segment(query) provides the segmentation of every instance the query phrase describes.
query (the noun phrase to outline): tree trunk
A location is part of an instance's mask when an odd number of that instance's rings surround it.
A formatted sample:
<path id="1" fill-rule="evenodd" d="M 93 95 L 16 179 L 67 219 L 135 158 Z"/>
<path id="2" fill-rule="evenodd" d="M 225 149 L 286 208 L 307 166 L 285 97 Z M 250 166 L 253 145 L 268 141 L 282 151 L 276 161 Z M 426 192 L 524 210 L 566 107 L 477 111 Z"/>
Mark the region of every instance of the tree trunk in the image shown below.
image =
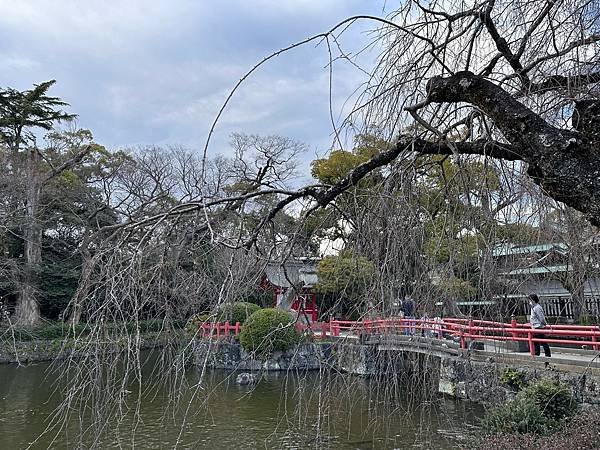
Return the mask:
<path id="1" fill-rule="evenodd" d="M 576 286 L 576 287 L 571 293 L 572 302 L 573 310 L 573 320 L 580 323 L 582 316 L 586 315 L 585 306 L 585 300 L 584 285 L 581 283 Z"/>
<path id="2" fill-rule="evenodd" d="M 32 326 L 38 323 L 40 319 L 40 312 L 36 297 L 39 267 L 41 262 L 41 251 L 42 231 L 38 222 L 38 214 L 41 190 L 41 174 L 39 170 L 39 155 L 35 149 L 29 149 L 27 158 L 26 175 L 27 184 L 26 191 L 26 220 L 24 236 L 25 242 L 25 266 L 15 313 L 15 322 L 20 325 Z"/>
<path id="3" fill-rule="evenodd" d="M 444 296 L 442 300 L 442 310 L 443 314 L 447 317 L 466 317 L 461 311 L 457 303 L 458 303 L 456 299 L 450 297 Z"/>
<path id="4" fill-rule="evenodd" d="M 510 144 L 506 145 L 489 140 L 455 143 L 442 142 L 436 143 L 409 139 L 408 143 L 419 153 L 451 154 L 455 153 L 488 155 L 495 158 L 510 160 L 520 160 L 528 163 L 528 174 L 534 182 L 543 188 L 547 195 L 581 212 L 594 226 L 600 226 L 600 151 L 596 134 L 587 130 L 559 129 L 525 106 L 501 87 L 469 72 L 460 72 L 446 78 L 436 77 L 428 81 L 428 103 L 454 103 L 465 102 L 476 106 L 488 116 Z M 400 139 L 399 144 L 407 146 L 406 137 Z"/>
<path id="5" fill-rule="evenodd" d="M 91 283 L 91 276 L 96 262 L 95 258 L 92 257 L 87 249 L 87 240 L 82 246 L 83 247 L 82 254 L 82 267 L 79 282 L 75 293 L 71 301 L 71 310 L 68 321 L 69 325 L 73 326 L 78 325 L 81 319 L 84 301 L 87 297 Z"/>

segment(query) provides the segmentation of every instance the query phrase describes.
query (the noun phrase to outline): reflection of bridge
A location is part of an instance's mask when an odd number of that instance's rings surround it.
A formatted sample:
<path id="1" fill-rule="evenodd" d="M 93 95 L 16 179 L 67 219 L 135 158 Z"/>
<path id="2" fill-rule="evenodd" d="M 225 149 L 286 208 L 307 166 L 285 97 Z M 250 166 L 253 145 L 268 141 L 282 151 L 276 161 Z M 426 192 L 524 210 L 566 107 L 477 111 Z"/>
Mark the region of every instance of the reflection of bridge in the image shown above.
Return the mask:
<path id="1" fill-rule="evenodd" d="M 315 322 L 308 324 L 297 323 L 295 328 L 317 339 L 345 340 L 373 346 L 382 351 L 401 351 L 438 356 L 458 356 L 468 354 L 471 358 L 485 360 L 493 357 L 495 361 L 510 364 L 544 365 L 546 363 L 576 372 L 584 370 L 600 373 L 600 326 L 558 325 L 547 326 L 542 330 L 531 328 L 529 324 L 507 323 L 459 318 L 429 319 L 394 318 L 353 321 L 332 320 L 328 322 Z M 201 325 L 201 334 L 219 337 L 239 334 L 242 327 L 239 323 L 232 325 L 228 323 L 207 323 Z M 534 343 L 549 343 L 552 347 L 552 358 L 534 357 Z"/>

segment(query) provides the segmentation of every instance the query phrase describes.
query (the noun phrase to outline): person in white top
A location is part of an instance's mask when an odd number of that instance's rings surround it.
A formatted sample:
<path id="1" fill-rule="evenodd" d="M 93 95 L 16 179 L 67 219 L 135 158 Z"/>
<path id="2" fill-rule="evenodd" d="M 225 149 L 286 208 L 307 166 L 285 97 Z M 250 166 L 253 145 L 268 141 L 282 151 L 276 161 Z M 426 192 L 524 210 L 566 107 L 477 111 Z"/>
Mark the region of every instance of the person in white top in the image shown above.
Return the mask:
<path id="1" fill-rule="evenodd" d="M 542 307 L 539 303 L 539 297 L 535 294 L 529 294 L 529 301 L 531 308 L 530 323 L 533 329 L 542 329 L 546 327 L 545 315 Z M 544 348 L 544 352 L 546 357 L 551 357 L 551 352 L 548 343 L 541 343 L 542 347 Z M 540 355 L 540 342 L 534 342 L 535 355 L 538 356 Z M 535 333 L 533 336 L 534 339 L 543 339 L 546 335 L 539 333 Z"/>

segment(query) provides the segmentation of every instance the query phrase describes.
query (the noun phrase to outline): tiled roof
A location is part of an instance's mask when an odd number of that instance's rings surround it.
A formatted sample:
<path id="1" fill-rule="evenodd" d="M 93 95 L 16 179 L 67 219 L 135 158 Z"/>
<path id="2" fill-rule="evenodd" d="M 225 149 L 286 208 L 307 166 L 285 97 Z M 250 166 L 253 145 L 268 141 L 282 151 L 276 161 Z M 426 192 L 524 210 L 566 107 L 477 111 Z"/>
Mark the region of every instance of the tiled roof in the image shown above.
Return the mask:
<path id="1" fill-rule="evenodd" d="M 533 245 L 525 246 L 508 243 L 503 243 L 497 245 L 492 251 L 492 256 L 507 256 L 512 255 L 545 252 L 555 249 L 562 251 L 568 250 L 568 246 L 563 243 L 553 243 Z"/>

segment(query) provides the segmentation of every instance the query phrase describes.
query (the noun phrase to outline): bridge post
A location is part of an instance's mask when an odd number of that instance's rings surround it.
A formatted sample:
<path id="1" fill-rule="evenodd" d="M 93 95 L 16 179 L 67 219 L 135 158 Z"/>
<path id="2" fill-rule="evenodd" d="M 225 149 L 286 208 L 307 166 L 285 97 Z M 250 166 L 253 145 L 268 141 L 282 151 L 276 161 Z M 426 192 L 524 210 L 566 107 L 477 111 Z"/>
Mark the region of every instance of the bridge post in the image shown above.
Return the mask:
<path id="1" fill-rule="evenodd" d="M 517 334 L 515 330 L 517 326 L 517 323 L 516 318 L 513 314 L 511 317 L 511 326 L 513 330 L 511 333 L 511 334 L 514 340 L 515 338 L 516 340 Z"/>
<path id="2" fill-rule="evenodd" d="M 225 327 L 224 329 L 226 338 L 227 337 L 229 336 L 230 326 L 228 321 L 226 321 L 225 323 Z"/>
<path id="3" fill-rule="evenodd" d="M 592 347 L 595 351 L 599 350 L 599 345 L 597 343 L 597 339 L 596 334 L 594 334 L 592 336 L 592 340 L 593 344 Z M 593 332 L 595 333 L 595 331 Z"/>
<path id="4" fill-rule="evenodd" d="M 535 349 L 533 339 L 533 332 L 530 328 L 527 333 L 528 333 L 528 338 L 529 348 L 531 356 L 535 356 Z"/>

